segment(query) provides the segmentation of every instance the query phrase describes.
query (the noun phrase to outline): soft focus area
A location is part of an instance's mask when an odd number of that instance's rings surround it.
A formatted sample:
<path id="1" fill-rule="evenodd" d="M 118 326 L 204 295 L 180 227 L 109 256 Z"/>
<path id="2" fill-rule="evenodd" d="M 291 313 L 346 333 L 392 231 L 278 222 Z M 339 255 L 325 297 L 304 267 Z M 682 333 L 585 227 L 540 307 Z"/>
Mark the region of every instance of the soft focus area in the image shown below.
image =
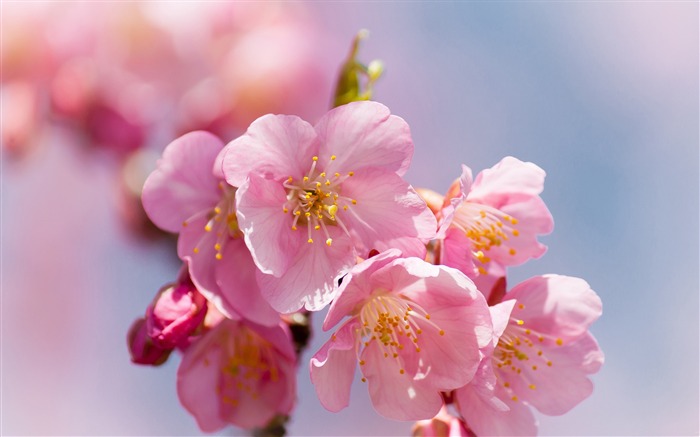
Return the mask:
<path id="1" fill-rule="evenodd" d="M 177 353 L 160 369 L 131 364 L 125 337 L 131 322 L 141 315 L 160 287 L 176 277 L 179 267 L 174 240 L 150 227 L 139 205 L 139 189 L 164 147 L 177 136 L 194 129 L 210 130 L 226 143 L 243 133 L 250 122 L 266 112 L 297 114 L 313 123 L 330 107 L 337 74 L 358 29 L 371 31 L 359 50 L 361 60 L 382 59 L 387 70 L 375 85 L 373 97 L 409 123 L 416 149 L 406 178 L 412 185 L 444 193 L 466 164 L 476 173 L 508 155 L 536 163 L 548 173 L 542 196 L 555 220 L 554 232 L 540 240 L 550 248 L 542 258 L 508 271 L 511 286 L 534 275 L 554 273 L 584 278 L 603 300 L 603 316 L 591 328 L 605 354 L 605 366 L 594 376 L 594 394 L 562 417 L 539 416 L 541 435 L 699 435 L 699 368 L 699 83 L 698 4 L 690 2 L 539 2 L 407 3 L 383 2 L 246 3 L 118 2 L 68 3 L 2 2 L 2 49 L 1 428 L 2 435 L 202 435 L 195 421 L 179 403 L 176 393 Z M 308 361 L 329 336 L 320 329 L 325 311 L 313 315 L 313 338 L 300 363 L 298 404 L 287 428 L 289 435 L 410 435 L 413 423 L 389 421 L 373 411 L 366 388 L 356 376 L 349 407 L 337 414 L 323 409 L 309 380 Z M 231 426 L 218 435 L 247 435 Z"/>

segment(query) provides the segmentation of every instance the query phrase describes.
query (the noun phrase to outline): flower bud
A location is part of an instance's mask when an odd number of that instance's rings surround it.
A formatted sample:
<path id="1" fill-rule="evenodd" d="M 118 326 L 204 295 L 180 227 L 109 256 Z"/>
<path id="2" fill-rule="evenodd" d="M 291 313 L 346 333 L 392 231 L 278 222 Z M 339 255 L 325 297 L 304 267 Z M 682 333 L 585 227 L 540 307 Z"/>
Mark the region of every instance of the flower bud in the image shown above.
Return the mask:
<path id="1" fill-rule="evenodd" d="M 157 366 L 163 364 L 167 359 L 172 351 L 172 348 L 168 349 L 160 348 L 153 343 L 147 332 L 146 325 L 146 320 L 143 318 L 138 318 L 131 326 L 127 335 L 127 341 L 132 362 L 137 364 L 152 365 Z"/>
<path id="2" fill-rule="evenodd" d="M 187 345 L 191 336 L 202 323 L 207 312 L 206 299 L 201 295 L 190 281 L 185 281 L 178 284 L 167 285 L 163 287 L 147 310 L 146 315 L 146 325 L 148 334 L 155 345 L 164 349 Z"/>

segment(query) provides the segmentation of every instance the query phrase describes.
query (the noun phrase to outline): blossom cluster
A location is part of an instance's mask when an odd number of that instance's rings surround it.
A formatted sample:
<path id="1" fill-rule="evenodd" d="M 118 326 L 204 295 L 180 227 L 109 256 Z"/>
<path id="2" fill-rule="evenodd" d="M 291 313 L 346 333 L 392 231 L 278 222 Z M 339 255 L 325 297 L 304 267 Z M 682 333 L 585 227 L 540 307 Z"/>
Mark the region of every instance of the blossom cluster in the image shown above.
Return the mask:
<path id="1" fill-rule="evenodd" d="M 414 435 L 533 435 L 538 431 L 532 408 L 549 415 L 564 414 L 593 392 L 589 375 L 598 371 L 604 357 L 588 328 L 602 313 L 601 301 L 583 279 L 550 274 L 534 277 L 507 289 L 507 269 L 543 255 L 547 249 L 537 238 L 553 231 L 553 218 L 541 197 L 546 173 L 535 164 L 508 157 L 474 177 L 467 165 L 444 196 L 426 189 L 415 189 L 403 178 L 410 165 L 414 146 L 408 124 L 378 102 L 358 101 L 335 107 L 313 124 L 293 115 L 265 115 L 253 121 L 244 134 L 226 144 L 214 135 L 200 130 L 181 136 L 167 146 L 156 168 L 144 184 L 142 201 L 149 218 L 161 229 L 178 234 L 177 252 L 184 265 L 176 282 L 163 288 L 129 333 L 129 345 L 134 363 L 160 365 L 175 348 L 183 352 L 177 383 L 179 399 L 204 431 L 215 431 L 229 423 L 246 429 L 264 427 L 290 415 L 294 406 L 300 346 L 291 329 L 298 318 L 327 308 L 323 326 L 328 339 L 307 364 L 320 403 L 329 411 L 339 411 L 349 405 L 350 389 L 358 371 L 377 413 L 391 419 L 416 422 Z"/>

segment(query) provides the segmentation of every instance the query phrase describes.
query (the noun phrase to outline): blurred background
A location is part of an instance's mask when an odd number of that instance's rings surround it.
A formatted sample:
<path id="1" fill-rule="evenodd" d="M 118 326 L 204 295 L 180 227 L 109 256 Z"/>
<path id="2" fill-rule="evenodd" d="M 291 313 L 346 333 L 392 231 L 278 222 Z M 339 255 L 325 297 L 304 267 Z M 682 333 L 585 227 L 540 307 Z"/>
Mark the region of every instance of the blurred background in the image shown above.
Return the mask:
<path id="1" fill-rule="evenodd" d="M 607 357 L 592 396 L 563 417 L 539 416 L 541 435 L 699 435 L 699 200 L 698 4 L 693 2 L 295 3 L 2 2 L 2 39 L 1 434 L 6 435 L 200 435 L 194 419 L 179 405 L 174 384 L 179 356 L 157 369 L 130 363 L 125 337 L 131 322 L 142 314 L 160 286 L 174 279 L 179 267 L 172 239 L 158 233 L 145 222 L 138 201 L 139 188 L 167 142 L 191 129 L 208 129 L 228 141 L 239 135 L 256 116 L 269 112 L 298 114 L 313 123 L 330 105 L 335 78 L 357 30 L 367 27 L 372 35 L 362 44 L 361 60 L 383 59 L 387 70 L 376 85 L 374 97 L 410 123 L 415 144 L 414 161 L 406 178 L 414 185 L 444 193 L 464 162 L 477 172 L 510 155 L 538 164 L 548 172 L 543 196 L 556 220 L 554 233 L 541 239 L 550 249 L 540 260 L 509 270 L 510 285 L 537 274 L 558 273 L 585 278 L 604 300 L 604 314 L 592 329 Z M 299 402 L 288 428 L 290 435 L 410 435 L 411 423 L 392 422 L 373 412 L 365 386 L 355 384 L 350 407 L 336 414 L 325 411 L 316 398 L 306 370 L 308 359 L 328 337 L 319 328 L 324 314 L 314 314 L 314 337 L 299 370 Z M 230 427 L 219 435 L 246 435 Z"/>

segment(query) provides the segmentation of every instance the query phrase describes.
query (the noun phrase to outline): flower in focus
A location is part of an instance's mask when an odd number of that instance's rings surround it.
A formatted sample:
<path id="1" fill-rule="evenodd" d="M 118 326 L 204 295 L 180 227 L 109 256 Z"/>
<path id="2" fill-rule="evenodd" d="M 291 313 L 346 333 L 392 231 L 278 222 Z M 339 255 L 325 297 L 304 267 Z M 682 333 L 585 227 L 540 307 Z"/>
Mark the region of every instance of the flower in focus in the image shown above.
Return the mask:
<path id="1" fill-rule="evenodd" d="M 474 437 L 474 434 L 467 429 L 465 423 L 459 418 L 454 416 L 448 412 L 447 408 L 443 406 L 438 414 L 434 418 L 418 421 L 414 426 L 412 430 L 412 437 Z"/>
<path id="2" fill-rule="evenodd" d="M 179 283 L 167 285 L 160 290 L 154 301 L 148 308 L 146 312 L 146 325 L 148 334 L 155 345 L 161 348 L 172 348 L 182 345 L 187 345 L 191 335 L 203 322 L 207 312 L 207 301 L 197 290 L 195 286 L 188 279 Z"/>
<path id="3" fill-rule="evenodd" d="M 256 268 L 239 230 L 235 210 L 236 188 L 230 186 L 214 171 L 221 168 L 215 162 L 224 145 L 217 137 L 205 132 L 192 132 L 177 139 L 167 146 L 157 167 L 145 182 L 142 195 L 144 208 L 151 220 L 161 229 L 172 232 L 179 232 L 178 253 L 180 258 L 188 263 L 191 279 L 201 293 L 229 317 L 234 313 L 241 315 L 254 322 L 268 326 L 275 326 L 279 321 L 279 317 L 261 296 L 255 277 Z"/>
<path id="4" fill-rule="evenodd" d="M 591 394 L 593 385 L 588 376 L 598 371 L 603 363 L 603 354 L 588 328 L 602 314 L 602 305 L 598 296 L 583 279 L 556 275 L 545 275 L 532 278 L 518 285 L 506 294 L 504 302 L 492 308 L 495 333 L 502 332 L 487 364 L 482 366 L 483 378 L 455 391 L 455 396 L 461 413 L 470 428 L 480 435 L 529 435 L 536 432 L 536 424 L 528 406 L 533 406 L 543 414 L 552 415 L 564 414 Z M 489 402 L 482 383 L 495 375 L 496 384 L 491 386 L 498 400 Z"/>
<path id="5" fill-rule="evenodd" d="M 292 410 L 296 395 L 296 360 L 289 332 L 284 323 L 274 327 L 263 327 L 236 320 L 224 319 L 214 328 L 189 347 L 185 353 L 178 371 L 177 391 L 182 404 L 195 418 L 200 428 L 206 432 L 214 432 L 229 424 L 247 429 L 263 426 L 278 414 L 286 415 Z"/>
<path id="6" fill-rule="evenodd" d="M 543 189 L 545 172 L 533 163 L 524 162 L 512 157 L 506 157 L 492 168 L 482 171 L 472 183 L 471 169 L 462 165 L 462 176 L 449 190 L 442 213 L 440 232 L 442 238 L 440 256 L 441 263 L 458 269 L 477 281 L 480 290 L 490 289 L 493 284 L 477 280 L 479 276 L 501 277 L 505 275 L 505 267 L 522 264 L 529 259 L 539 257 L 545 253 L 547 247 L 537 241 L 537 236 L 550 233 L 553 228 L 553 218 L 539 195 Z"/>
<path id="7" fill-rule="evenodd" d="M 480 348 L 487 346 L 492 338 L 491 321 L 485 300 L 466 276 L 453 268 L 431 265 L 418 258 L 400 258 L 400 251 L 389 250 L 357 265 L 345 278 L 324 322 L 324 329 L 333 328 L 344 316 L 351 316 L 312 358 L 310 365 L 311 378 L 322 405 L 331 411 L 338 411 L 348 405 L 350 388 L 358 361 L 363 383 L 367 381 L 371 400 L 376 410 L 386 417 L 399 420 L 419 420 L 433 418 L 444 404 L 440 392 L 462 387 L 472 379 L 481 358 Z"/>
<path id="8" fill-rule="evenodd" d="M 410 185 L 401 178 L 409 166 L 413 150 L 409 127 L 401 118 L 391 115 L 387 107 L 375 102 L 356 102 L 330 110 L 314 127 L 296 116 L 268 115 L 257 119 L 245 134 L 229 144 L 223 158 L 223 171 L 229 184 L 239 187 L 236 206 L 240 228 L 257 266 L 266 275 L 258 275 L 262 291 L 272 307 L 283 313 L 295 311 L 304 306 L 309 310 L 320 310 L 334 297 L 335 277 L 355 264 L 357 256 L 366 257 L 372 248 L 380 251 L 393 247 L 398 248 L 408 255 L 424 257 L 425 243 L 435 235 L 436 219 Z"/>

